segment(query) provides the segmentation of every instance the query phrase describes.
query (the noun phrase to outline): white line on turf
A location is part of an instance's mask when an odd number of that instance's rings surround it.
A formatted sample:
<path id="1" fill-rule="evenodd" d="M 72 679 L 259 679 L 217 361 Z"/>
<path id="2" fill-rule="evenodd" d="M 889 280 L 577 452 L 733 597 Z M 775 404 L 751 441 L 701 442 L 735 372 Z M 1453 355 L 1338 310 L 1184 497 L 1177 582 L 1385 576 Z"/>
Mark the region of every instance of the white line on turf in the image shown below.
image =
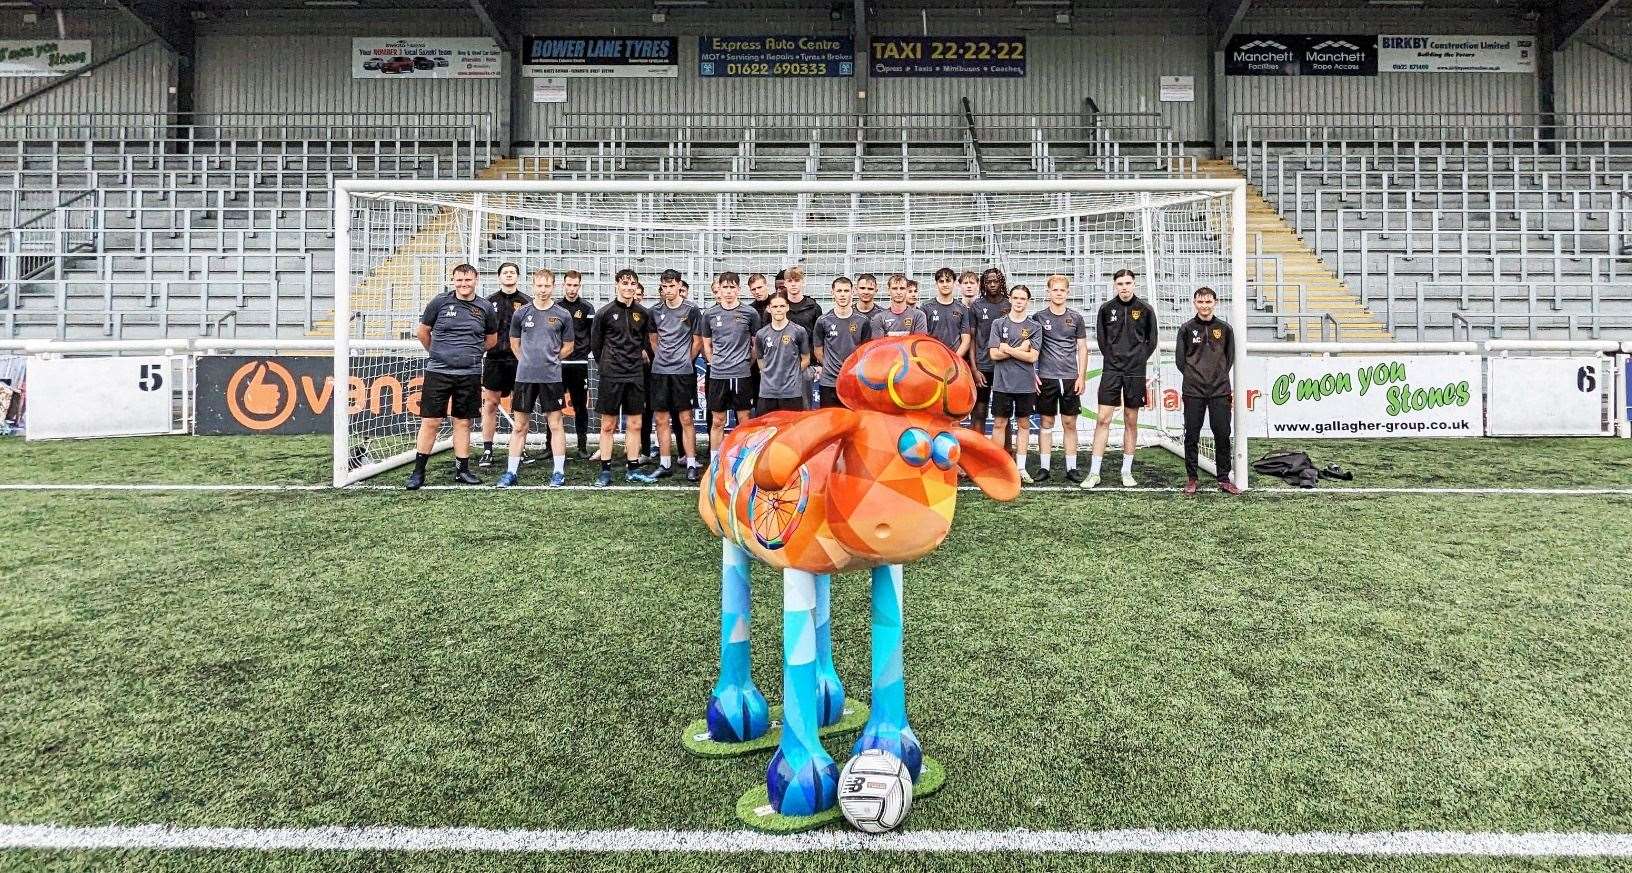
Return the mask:
<path id="1" fill-rule="evenodd" d="M 1320 489 L 1270 487 L 1252 489 L 1249 494 L 1282 497 L 1352 495 L 1588 496 L 1632 495 L 1632 487 L 1575 488 L 1461 487 L 1335 487 Z M 0 491 L 253 492 L 328 492 L 340 491 L 403 492 L 399 485 L 354 485 L 341 489 L 319 484 L 187 484 L 13 483 L 0 485 Z M 544 485 L 520 485 L 501 490 L 518 491 L 633 491 L 679 493 L 695 493 L 697 485 L 625 485 L 615 484 L 610 486 L 570 485 L 555 487 Z M 1180 492 L 1178 487 L 1134 487 L 1105 486 L 1086 493 L 1096 495 L 1170 495 Z M 482 492 L 500 490 L 491 486 L 427 485 L 420 490 Z M 1077 486 L 1045 486 L 1025 486 L 1024 493 L 1083 493 Z M 960 486 L 961 491 L 979 491 L 976 486 Z"/>
<path id="2" fill-rule="evenodd" d="M 1267 854 L 1381 856 L 1418 855 L 1501 857 L 1632 857 L 1632 834 L 1588 833 L 1505 833 L 1425 831 L 1278 834 L 1247 830 L 971 831 L 913 831 L 873 838 L 841 830 L 782 836 L 739 831 L 623 830 L 581 831 L 454 828 L 336 827 L 269 829 L 170 826 L 162 825 L 67 827 L 47 825 L 0 825 L 0 849 L 123 850 L 369 851 L 378 852 L 466 851 L 505 853 L 705 853 L 859 851 L 955 853 L 1060 853 Z"/>

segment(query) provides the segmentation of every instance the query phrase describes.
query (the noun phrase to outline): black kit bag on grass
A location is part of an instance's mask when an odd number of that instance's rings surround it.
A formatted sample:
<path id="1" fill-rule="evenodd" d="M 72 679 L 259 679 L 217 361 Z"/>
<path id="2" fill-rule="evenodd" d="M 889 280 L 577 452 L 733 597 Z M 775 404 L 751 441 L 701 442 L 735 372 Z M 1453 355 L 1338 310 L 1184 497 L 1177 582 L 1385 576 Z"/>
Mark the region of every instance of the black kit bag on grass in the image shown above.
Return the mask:
<path id="1" fill-rule="evenodd" d="M 1278 477 L 1290 485 L 1305 488 L 1313 488 L 1318 483 L 1319 471 L 1307 454 L 1299 451 L 1278 451 L 1269 453 L 1252 463 L 1252 470 L 1259 474 Z"/>

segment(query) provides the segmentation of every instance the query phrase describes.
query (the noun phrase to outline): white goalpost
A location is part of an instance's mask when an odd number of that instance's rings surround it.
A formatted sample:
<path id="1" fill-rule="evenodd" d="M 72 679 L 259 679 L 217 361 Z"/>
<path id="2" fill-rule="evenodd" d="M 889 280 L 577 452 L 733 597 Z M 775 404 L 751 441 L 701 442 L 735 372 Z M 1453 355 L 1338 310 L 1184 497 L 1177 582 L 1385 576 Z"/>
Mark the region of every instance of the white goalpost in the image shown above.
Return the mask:
<path id="1" fill-rule="evenodd" d="M 583 274 L 583 297 L 597 307 L 609 301 L 615 271 L 633 268 L 648 285 L 647 305 L 656 305 L 656 274 L 673 267 L 691 280 L 691 302 L 705 309 L 714 304 L 707 283 L 720 271 L 770 274 L 797 262 L 805 267 L 807 293 L 827 308 L 830 279 L 870 272 L 880 277 L 880 305 L 889 305 L 882 278 L 899 271 L 919 280 L 922 300 L 933 298 L 932 273 L 941 266 L 978 272 L 992 265 L 1033 290 L 1034 310 L 1043 307 L 1046 276 L 1060 272 L 1071 279 L 1070 304 L 1093 322 L 1096 309 L 1111 295 L 1111 275 L 1124 267 L 1138 274 L 1138 293 L 1156 309 L 1159 338 L 1170 347 L 1179 325 L 1192 316 L 1191 295 L 1201 285 L 1217 290 L 1220 314 L 1236 328 L 1233 478 L 1243 488 L 1247 482 L 1245 374 L 1247 322 L 1245 182 L 1238 180 L 1178 179 L 934 180 L 685 180 L 681 181 L 343 180 L 335 185 L 333 484 L 349 485 L 413 460 L 416 404 L 425 355 L 413 334 L 425 303 L 447 287 L 451 267 L 468 261 L 482 272 L 481 295 L 495 289 L 490 277 L 501 262 L 520 263 L 524 275 L 540 267 Z M 1182 454 L 1182 411 L 1171 352 L 1163 350 L 1149 364 L 1153 408 L 1140 417 L 1140 440 Z M 1210 437 L 1204 432 L 1200 466 L 1216 473 Z M 1092 433 L 1093 396 L 1086 397 L 1082 427 Z M 1090 372 L 1099 358 L 1090 334 Z M 449 443 L 445 424 L 437 450 Z"/>

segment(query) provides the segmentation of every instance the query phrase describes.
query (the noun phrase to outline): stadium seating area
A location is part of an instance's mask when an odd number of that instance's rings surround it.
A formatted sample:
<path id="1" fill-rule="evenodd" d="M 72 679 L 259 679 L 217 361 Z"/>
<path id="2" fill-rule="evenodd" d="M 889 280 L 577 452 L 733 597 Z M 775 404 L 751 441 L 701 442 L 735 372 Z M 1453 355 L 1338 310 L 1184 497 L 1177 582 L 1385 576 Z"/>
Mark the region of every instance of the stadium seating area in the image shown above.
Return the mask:
<path id="1" fill-rule="evenodd" d="M 1533 117 L 1480 116 L 1403 124 L 1366 117 L 1312 124 L 1297 116 L 1248 116 L 1237 128 L 1237 158 L 1254 184 L 1398 339 L 1439 340 L 1496 337 L 1589 339 L 1627 334 L 1632 328 L 1632 185 L 1632 115 L 1559 116 L 1552 127 L 1541 127 Z"/>
<path id="2" fill-rule="evenodd" d="M 1231 162 L 1190 157 L 1155 113 L 1013 116 L 976 114 L 962 113 L 813 120 L 799 116 L 625 117 L 573 116 L 554 140 L 495 157 L 486 116 L 360 119 L 221 117 L 112 117 L 96 123 L 26 115 L 0 124 L 0 254 L 4 337 L 319 336 L 332 330 L 331 186 L 336 178 L 805 179 L 1246 177 L 1262 199 L 1250 208 L 1251 338 L 1440 339 L 1497 336 L 1592 338 L 1632 331 L 1632 117 L 1573 118 L 1541 129 L 1534 118 L 1356 120 L 1338 125 L 1290 116 L 1238 116 Z M 361 295 L 360 317 L 418 299 L 447 265 L 422 253 Z M 1036 272 L 1061 255 L 1060 243 L 991 255 L 1001 266 Z M 501 220 L 484 230 L 493 254 L 527 262 L 537 254 Z M 691 253 L 653 245 L 643 266 L 706 272 Z M 865 251 L 803 253 L 860 269 L 879 269 Z M 939 264 L 935 247 L 909 245 L 911 270 L 926 273 Z M 742 269 L 772 269 L 786 253 L 744 251 Z M 979 239 L 948 251 L 982 250 Z"/>

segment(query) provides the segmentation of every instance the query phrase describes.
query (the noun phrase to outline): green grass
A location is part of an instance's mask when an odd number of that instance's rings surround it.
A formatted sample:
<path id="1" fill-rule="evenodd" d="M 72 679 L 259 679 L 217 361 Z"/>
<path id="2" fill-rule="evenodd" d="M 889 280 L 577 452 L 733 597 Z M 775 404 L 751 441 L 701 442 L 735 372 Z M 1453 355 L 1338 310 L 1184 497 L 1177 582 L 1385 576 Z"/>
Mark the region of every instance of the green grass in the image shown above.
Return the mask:
<path id="1" fill-rule="evenodd" d="M 1322 479 L 1320 488 L 1369 487 L 1632 487 L 1632 440 L 1552 438 L 1548 439 L 1342 440 L 1252 441 L 1250 454 L 1254 459 L 1273 449 L 1297 448 L 1307 452 L 1320 464 L 1337 463 L 1356 474 L 1353 483 Z M 15 439 L 0 439 L 0 483 L 322 484 L 329 482 L 330 442 L 327 436 L 296 437 L 152 437 L 29 443 Z M 1183 461 L 1165 450 L 1147 447 L 1139 452 L 1135 470 L 1143 486 L 1183 485 Z M 589 484 L 598 470 L 597 464 L 569 459 L 568 473 L 571 484 Z M 450 483 L 451 453 L 443 453 L 431 468 L 431 484 Z M 544 484 L 549 473 L 547 460 L 523 468 L 523 484 Z M 1113 480 L 1120 449 L 1112 447 L 1105 462 Z M 379 476 L 375 483 L 399 484 L 405 470 Z M 1254 487 L 1286 487 L 1276 479 L 1259 476 Z M 1063 458 L 1056 449 L 1053 469 L 1056 477 L 1063 473 Z M 494 480 L 502 468 L 482 471 L 485 479 Z"/>
<path id="2" fill-rule="evenodd" d="M 25 494 L 0 499 L 0 687 L 0 823 L 162 823 L 269 827 L 362 824 L 552 828 L 736 828 L 733 800 L 763 776 L 764 758 L 700 761 L 679 750 L 676 731 L 700 713 L 713 678 L 718 632 L 718 553 L 686 494 L 479 493 Z M 1376 830 L 1632 831 L 1632 588 L 1632 498 L 1353 497 L 1306 501 L 1094 501 L 1040 495 L 1002 506 L 968 494 L 946 547 L 908 571 L 908 683 L 914 727 L 951 774 L 947 790 L 914 811 L 909 828 Z M 1606 864 L 1259 858 L 724 858 L 697 856 L 502 858 L 436 854 L 0 853 L 9 869 L 707 869 L 1610 869 Z M 302 450 L 326 459 L 323 441 L 302 441 L 251 472 L 270 448 L 253 439 L 163 441 L 157 465 L 131 450 L 118 467 L 209 482 L 235 466 L 249 482 L 294 476 Z M 835 582 L 835 659 L 850 690 L 866 693 L 867 588 L 862 575 Z M 114 443 L 33 445 L 0 442 L 0 482 L 77 469 Z M 762 567 L 754 596 L 755 676 L 779 700 L 779 587 Z M 1596 470 L 1615 443 L 1560 441 L 1547 449 L 1561 470 Z"/>

